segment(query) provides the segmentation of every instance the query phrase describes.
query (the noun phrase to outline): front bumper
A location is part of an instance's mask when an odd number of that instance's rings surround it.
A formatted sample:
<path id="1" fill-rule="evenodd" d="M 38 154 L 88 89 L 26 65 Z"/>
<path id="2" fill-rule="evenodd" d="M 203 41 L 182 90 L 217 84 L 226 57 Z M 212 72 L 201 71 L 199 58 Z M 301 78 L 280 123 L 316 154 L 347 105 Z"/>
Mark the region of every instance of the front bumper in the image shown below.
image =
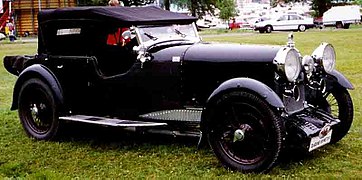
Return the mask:
<path id="1" fill-rule="evenodd" d="M 263 26 L 264 27 L 258 26 L 254 26 L 254 31 L 256 31 L 263 30 L 261 31 L 265 30 L 264 31 L 267 29 Z"/>
<path id="2" fill-rule="evenodd" d="M 331 139 L 333 127 L 340 123 L 340 120 L 333 117 L 328 113 L 317 109 L 309 108 L 294 114 L 285 118 L 285 126 L 287 133 L 287 142 L 290 146 L 295 147 L 304 151 L 311 151 L 329 143 Z"/>

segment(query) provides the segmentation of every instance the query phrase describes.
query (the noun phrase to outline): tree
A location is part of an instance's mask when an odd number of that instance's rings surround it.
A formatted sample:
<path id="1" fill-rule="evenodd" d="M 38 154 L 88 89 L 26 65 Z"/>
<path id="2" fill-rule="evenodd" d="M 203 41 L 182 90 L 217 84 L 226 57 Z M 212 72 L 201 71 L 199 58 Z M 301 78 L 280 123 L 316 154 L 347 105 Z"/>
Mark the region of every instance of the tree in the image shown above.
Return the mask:
<path id="1" fill-rule="evenodd" d="M 204 15 L 208 12 L 213 13 L 216 3 L 217 0 L 169 0 L 170 2 L 171 3 L 176 4 L 178 7 L 185 8 L 189 9 L 192 15 L 192 16 L 199 17 Z M 164 0 L 166 1 L 168 0 Z"/>
<path id="2" fill-rule="evenodd" d="M 234 0 L 217 0 L 216 5 L 219 10 L 220 10 L 219 17 L 221 19 L 227 21 L 232 17 L 236 16 L 237 12 L 236 13 L 235 2 Z"/>
<path id="3" fill-rule="evenodd" d="M 292 2 L 300 2 L 305 0 L 271 0 L 270 2 L 272 7 L 276 7 L 278 4 L 281 5 Z"/>
<path id="4" fill-rule="evenodd" d="M 324 16 L 323 15 L 323 13 L 327 11 L 331 6 L 331 0 L 313 0 L 312 5 L 312 9 L 316 12 L 315 16 L 318 17 Z"/>
<path id="5" fill-rule="evenodd" d="M 362 6 L 362 0 L 354 0 L 354 4 L 356 4 Z"/>

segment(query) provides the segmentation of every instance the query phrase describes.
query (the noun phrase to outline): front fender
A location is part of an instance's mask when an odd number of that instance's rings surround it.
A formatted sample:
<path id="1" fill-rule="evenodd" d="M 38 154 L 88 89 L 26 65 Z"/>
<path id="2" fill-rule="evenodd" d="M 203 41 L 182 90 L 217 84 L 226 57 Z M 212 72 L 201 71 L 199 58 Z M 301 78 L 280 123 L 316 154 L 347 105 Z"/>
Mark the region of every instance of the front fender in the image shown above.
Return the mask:
<path id="1" fill-rule="evenodd" d="M 213 92 L 209 97 L 206 104 L 206 107 L 202 113 L 201 122 L 201 132 L 207 132 L 208 126 L 208 114 L 212 111 L 208 111 L 210 110 L 209 105 L 212 105 L 212 102 L 220 95 L 226 92 L 234 90 L 245 90 L 256 93 L 258 95 L 263 98 L 270 105 L 276 108 L 285 108 L 284 104 L 280 98 L 273 90 L 263 83 L 254 79 L 246 78 L 233 78 L 235 79 L 231 79 L 224 82 L 216 89 Z M 204 145 L 205 143 L 205 138 L 207 137 L 202 136 L 199 142 L 198 146 L 200 147 Z"/>
<path id="2" fill-rule="evenodd" d="M 272 106 L 278 108 L 284 108 L 284 105 L 282 101 L 279 97 L 273 90 L 263 83 L 254 79 L 246 78 L 236 78 L 225 81 L 224 83 L 223 83 L 216 89 L 213 92 L 209 97 L 207 101 L 207 104 L 216 96 L 221 93 L 228 90 L 235 89 L 246 89 L 256 93 L 263 98 Z"/>
<path id="3" fill-rule="evenodd" d="M 49 86 L 53 93 L 56 102 L 59 108 L 62 108 L 64 101 L 63 96 L 62 89 L 56 77 L 48 68 L 43 65 L 37 64 L 28 67 L 21 72 L 15 84 L 13 94 L 13 100 L 11 108 L 11 110 L 15 110 L 18 109 L 18 98 L 20 90 L 22 86 L 25 81 L 31 78 L 38 78 L 44 81 Z"/>
<path id="4" fill-rule="evenodd" d="M 349 89 L 353 90 L 354 88 L 352 84 L 343 74 L 336 70 L 334 70 L 329 74 L 332 76 L 336 78 L 338 83 L 338 84 L 347 89 Z"/>

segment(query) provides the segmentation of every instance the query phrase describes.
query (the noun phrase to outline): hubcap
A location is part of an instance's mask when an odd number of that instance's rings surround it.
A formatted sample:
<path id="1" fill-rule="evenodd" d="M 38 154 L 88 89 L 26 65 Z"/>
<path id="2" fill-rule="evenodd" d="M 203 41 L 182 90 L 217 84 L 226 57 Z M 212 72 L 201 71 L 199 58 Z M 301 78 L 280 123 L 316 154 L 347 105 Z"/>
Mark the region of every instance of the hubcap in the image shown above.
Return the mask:
<path id="1" fill-rule="evenodd" d="M 242 141 L 243 140 L 245 136 L 245 132 L 243 130 L 239 129 L 238 129 L 234 132 L 234 136 L 233 140 L 234 144 L 236 141 Z"/>
<path id="2" fill-rule="evenodd" d="M 305 31 L 305 26 L 303 25 L 300 26 L 300 31 Z"/>
<path id="3" fill-rule="evenodd" d="M 252 129 L 250 125 L 246 124 L 241 124 L 239 129 L 236 129 L 234 132 L 234 136 L 233 141 L 234 143 L 238 141 L 240 142 L 244 140 L 245 138 L 246 132 L 250 131 L 248 132 L 252 131 Z"/>

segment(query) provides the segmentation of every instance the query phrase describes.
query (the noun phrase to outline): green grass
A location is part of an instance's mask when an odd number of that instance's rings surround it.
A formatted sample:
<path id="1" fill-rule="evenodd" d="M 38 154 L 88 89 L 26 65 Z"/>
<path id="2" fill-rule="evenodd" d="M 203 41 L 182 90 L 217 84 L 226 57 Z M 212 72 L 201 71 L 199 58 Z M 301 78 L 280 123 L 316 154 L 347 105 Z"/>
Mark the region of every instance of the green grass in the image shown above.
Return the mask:
<path id="1" fill-rule="evenodd" d="M 55 179 L 64 179 L 77 178 L 86 179 L 121 178 L 173 179 L 206 178 L 224 179 L 269 178 L 358 178 L 362 177 L 362 118 L 361 114 L 362 84 L 362 28 L 355 28 L 347 30 L 340 30 L 328 29 L 320 31 L 314 30 L 303 33 L 294 33 L 296 45 L 303 55 L 312 53 L 315 48 L 323 41 L 332 43 L 337 51 L 337 69 L 347 76 L 355 86 L 355 90 L 351 91 L 355 109 L 355 118 L 350 132 L 342 141 L 335 145 L 329 145 L 304 156 L 297 154 L 298 158 L 286 159 L 281 162 L 269 174 L 257 175 L 251 174 L 247 175 L 226 170 L 221 166 L 209 149 L 196 150 L 197 139 L 188 138 L 176 138 L 160 136 L 146 136 L 123 132 L 113 128 L 101 128 L 90 126 L 77 126 L 68 128 L 63 138 L 58 141 L 49 142 L 32 140 L 25 135 L 18 119 L 17 113 L 9 110 L 12 99 L 12 89 L 17 77 L 7 73 L 1 65 L 0 68 L 0 178 Z M 286 43 L 288 33 L 282 32 L 267 34 L 261 34 L 252 32 L 244 33 L 238 33 L 216 35 L 211 34 L 203 36 L 205 41 L 212 41 L 244 44 L 249 43 L 282 45 Z M 37 47 L 35 43 L 0 43 L 0 58 L 6 55 L 29 54 L 34 54 Z"/>

